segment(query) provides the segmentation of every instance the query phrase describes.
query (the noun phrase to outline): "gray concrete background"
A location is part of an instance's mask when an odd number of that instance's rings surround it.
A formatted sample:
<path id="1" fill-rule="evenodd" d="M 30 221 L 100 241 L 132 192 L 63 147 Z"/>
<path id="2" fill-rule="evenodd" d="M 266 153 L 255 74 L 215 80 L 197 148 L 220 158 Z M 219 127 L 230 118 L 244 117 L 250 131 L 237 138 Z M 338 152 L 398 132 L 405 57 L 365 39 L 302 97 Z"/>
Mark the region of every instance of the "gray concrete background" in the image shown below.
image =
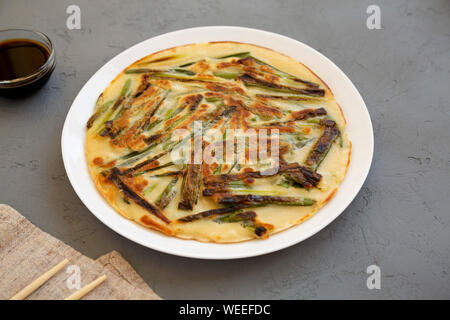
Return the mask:
<path id="1" fill-rule="evenodd" d="M 350 298 L 355 299 L 450 298 L 450 98 L 450 2 L 446 0 L 422 1 L 260 1 L 253 0 L 203 1 L 92 1 L 70 0 L 9 1 L 1 0 L 0 5 L 0 29 L 16 26 L 34 27 L 48 34 L 54 42 L 57 52 L 57 66 L 47 85 L 32 96 L 21 99 L 0 98 L 0 202 L 12 205 L 39 227 L 93 258 L 114 249 L 122 253 L 163 298 L 234 298 L 297 299 Z M 364 187 L 348 209 L 334 222 L 318 234 L 300 244 L 266 256 L 230 261 L 205 261 L 176 257 L 154 251 L 133 243 L 107 228 L 88 211 L 77 197 L 66 176 L 60 152 L 60 136 L 64 119 L 75 96 L 91 75 L 107 61 L 128 47 L 153 36 L 183 28 L 207 25 L 232 25 L 252 27 L 279 33 L 301 41 L 322 52 L 337 64 L 357 86 L 365 100 L 372 118 L 375 134 L 375 149 L 373 165 Z M 371 3 L 381 6 L 382 30 L 367 30 L 366 25 L 366 9 Z M 66 9 L 72 3 L 81 7 L 82 30 L 66 29 Z M 366 268 L 373 263 L 381 267 L 381 290 L 368 290 Z"/>

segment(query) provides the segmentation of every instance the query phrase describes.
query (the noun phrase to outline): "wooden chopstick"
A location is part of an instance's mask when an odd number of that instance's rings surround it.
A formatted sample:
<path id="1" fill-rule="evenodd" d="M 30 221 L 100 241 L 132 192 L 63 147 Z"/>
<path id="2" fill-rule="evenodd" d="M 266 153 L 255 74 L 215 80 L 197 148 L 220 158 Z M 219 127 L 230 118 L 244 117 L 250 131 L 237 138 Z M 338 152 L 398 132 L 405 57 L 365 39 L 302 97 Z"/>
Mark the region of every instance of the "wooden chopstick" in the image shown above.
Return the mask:
<path id="1" fill-rule="evenodd" d="M 104 281 L 107 279 L 107 275 L 102 275 L 102 276 L 98 278 L 74 293 L 64 299 L 65 300 L 78 300 L 80 299 L 94 289 Z"/>
<path id="2" fill-rule="evenodd" d="M 69 261 L 66 258 L 49 270 L 36 279 L 31 283 L 16 294 L 12 297 L 11 296 L 10 300 L 23 300 L 36 290 L 57 273 L 66 266 Z"/>

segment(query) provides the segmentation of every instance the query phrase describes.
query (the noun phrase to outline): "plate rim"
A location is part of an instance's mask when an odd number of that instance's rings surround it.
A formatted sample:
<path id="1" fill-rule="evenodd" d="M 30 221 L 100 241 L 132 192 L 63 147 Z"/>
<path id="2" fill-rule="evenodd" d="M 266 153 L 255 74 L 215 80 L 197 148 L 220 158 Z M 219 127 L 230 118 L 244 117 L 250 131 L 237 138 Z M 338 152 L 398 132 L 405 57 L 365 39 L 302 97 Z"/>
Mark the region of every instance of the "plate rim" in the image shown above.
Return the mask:
<path id="1" fill-rule="evenodd" d="M 183 257 L 212 260 L 222 260 L 246 258 L 262 255 L 281 250 L 306 240 L 326 227 L 342 214 L 359 193 L 369 173 L 373 159 L 374 147 L 374 139 L 373 128 L 370 114 L 364 101 L 357 88 L 344 72 L 333 62 L 317 50 L 300 41 L 272 32 L 251 28 L 235 26 L 204 26 L 177 30 L 162 34 L 144 40 L 122 51 L 101 66 L 85 83 L 76 96 L 65 118 L 61 138 L 61 148 L 64 167 L 70 182 L 77 196 L 94 216 L 111 229 L 127 239 L 149 248 L 162 252 Z M 265 245 L 278 235 L 299 227 L 318 216 L 325 207 L 301 224 L 293 226 L 264 240 L 251 240 L 243 242 L 227 244 L 211 243 L 204 243 L 193 240 L 175 239 L 185 244 L 195 241 L 196 245 L 205 246 L 207 252 L 209 247 L 224 246 L 234 247 L 251 243 L 258 243 L 259 250 L 255 250 L 236 253 L 195 253 L 174 248 L 154 245 L 133 234 L 128 233 L 109 220 L 104 218 L 93 206 L 86 195 L 79 189 L 69 163 L 67 152 L 67 141 L 69 137 L 69 124 L 78 102 L 83 96 L 94 79 L 107 71 L 117 61 L 149 42 L 173 37 L 184 32 L 206 32 L 229 32 L 233 33 L 246 32 L 275 37 L 291 42 L 297 46 L 301 46 L 323 60 L 349 84 L 360 104 L 368 126 L 366 130 L 369 135 L 367 143 L 368 153 L 365 165 L 359 172 L 359 181 L 353 188 L 353 195 L 343 199 L 345 203 L 340 210 L 337 210 L 324 221 L 316 229 L 305 232 L 297 239 L 282 242 L 275 245 L 273 240 L 272 246 Z M 153 232 L 158 236 L 169 239 L 174 239 L 158 232 L 143 227 L 119 214 L 96 192 L 97 196 L 126 223 L 131 223 L 147 232 Z M 340 195 L 339 191 L 342 184 L 348 176 L 348 171 L 346 176 L 339 187 L 337 194 L 330 202 L 334 201 Z M 238 41 L 235 34 L 230 37 L 229 41 Z M 109 70 L 112 73 L 116 71 L 116 75 L 123 70 Z M 264 47 L 281 52 L 269 45 Z M 137 57 L 129 64 L 141 58 Z M 82 155 L 85 163 L 84 149 Z M 174 47 L 168 44 L 167 48 Z M 345 115 L 345 106 L 342 110 Z M 188 43 L 196 43 L 194 40 Z M 328 81 L 322 80 L 328 85 Z M 311 68 L 315 74 L 316 70 Z M 334 89 L 332 94 L 336 95 Z M 352 158 L 350 165 L 354 162 Z M 100 93 L 105 89 L 101 88 Z M 83 138 L 83 147 L 85 142 Z M 310 68 L 306 63 L 306 67 Z M 89 175 L 92 185 L 92 180 Z"/>

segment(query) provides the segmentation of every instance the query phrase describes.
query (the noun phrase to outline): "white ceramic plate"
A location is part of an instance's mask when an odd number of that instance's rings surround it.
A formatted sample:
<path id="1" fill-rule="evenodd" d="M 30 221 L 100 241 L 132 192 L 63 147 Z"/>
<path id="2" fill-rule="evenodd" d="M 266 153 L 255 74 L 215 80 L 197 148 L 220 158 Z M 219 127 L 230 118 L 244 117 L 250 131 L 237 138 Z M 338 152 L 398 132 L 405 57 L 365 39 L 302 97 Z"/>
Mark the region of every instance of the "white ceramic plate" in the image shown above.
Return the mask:
<path id="1" fill-rule="evenodd" d="M 230 259 L 256 256 L 276 251 L 298 243 L 315 234 L 334 220 L 350 204 L 361 188 L 370 168 L 373 152 L 373 132 L 370 117 L 362 97 L 347 76 L 330 60 L 312 48 L 298 41 L 274 33 L 253 29 L 238 27 L 223 27 L 217 26 L 186 29 L 165 34 L 144 41 L 122 52 L 107 63 L 91 77 L 76 97 L 66 118 L 62 134 L 62 152 L 64 163 L 70 182 L 81 200 L 95 216 L 112 229 L 128 239 L 153 249 L 167 253 L 187 257 L 209 259 Z M 161 233 L 147 229 L 123 217 L 112 208 L 108 204 L 97 191 L 89 175 L 85 157 L 85 146 L 86 122 L 93 111 L 96 100 L 99 95 L 120 72 L 135 61 L 154 52 L 168 48 L 191 43 L 200 43 L 209 41 L 235 41 L 254 44 L 273 49 L 303 63 L 319 76 L 331 89 L 343 110 L 347 123 L 347 133 L 353 145 L 350 165 L 346 176 L 334 198 L 314 216 L 300 225 L 291 228 L 278 234 L 273 235 L 267 240 L 255 240 L 233 244 L 225 244 L 203 243 L 191 240 L 185 240 L 166 236 Z"/>

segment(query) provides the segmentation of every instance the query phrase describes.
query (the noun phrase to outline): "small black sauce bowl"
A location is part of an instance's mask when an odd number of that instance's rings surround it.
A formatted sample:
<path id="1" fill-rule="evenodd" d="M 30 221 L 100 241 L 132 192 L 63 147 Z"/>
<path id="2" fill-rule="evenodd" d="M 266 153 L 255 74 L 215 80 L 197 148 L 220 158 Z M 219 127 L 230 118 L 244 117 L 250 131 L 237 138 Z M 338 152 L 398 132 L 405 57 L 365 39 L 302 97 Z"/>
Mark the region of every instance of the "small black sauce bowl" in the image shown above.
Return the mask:
<path id="1" fill-rule="evenodd" d="M 56 64 L 54 47 L 51 40 L 44 34 L 38 31 L 23 29 L 7 29 L 3 30 L 0 30 L 0 42 L 16 39 L 28 39 L 39 43 L 48 49 L 49 55 L 48 59 L 41 67 L 31 74 L 19 78 L 8 80 L 0 80 L 0 95 L 12 96 L 21 95 L 32 92 L 43 85 L 48 79 L 54 69 Z"/>

